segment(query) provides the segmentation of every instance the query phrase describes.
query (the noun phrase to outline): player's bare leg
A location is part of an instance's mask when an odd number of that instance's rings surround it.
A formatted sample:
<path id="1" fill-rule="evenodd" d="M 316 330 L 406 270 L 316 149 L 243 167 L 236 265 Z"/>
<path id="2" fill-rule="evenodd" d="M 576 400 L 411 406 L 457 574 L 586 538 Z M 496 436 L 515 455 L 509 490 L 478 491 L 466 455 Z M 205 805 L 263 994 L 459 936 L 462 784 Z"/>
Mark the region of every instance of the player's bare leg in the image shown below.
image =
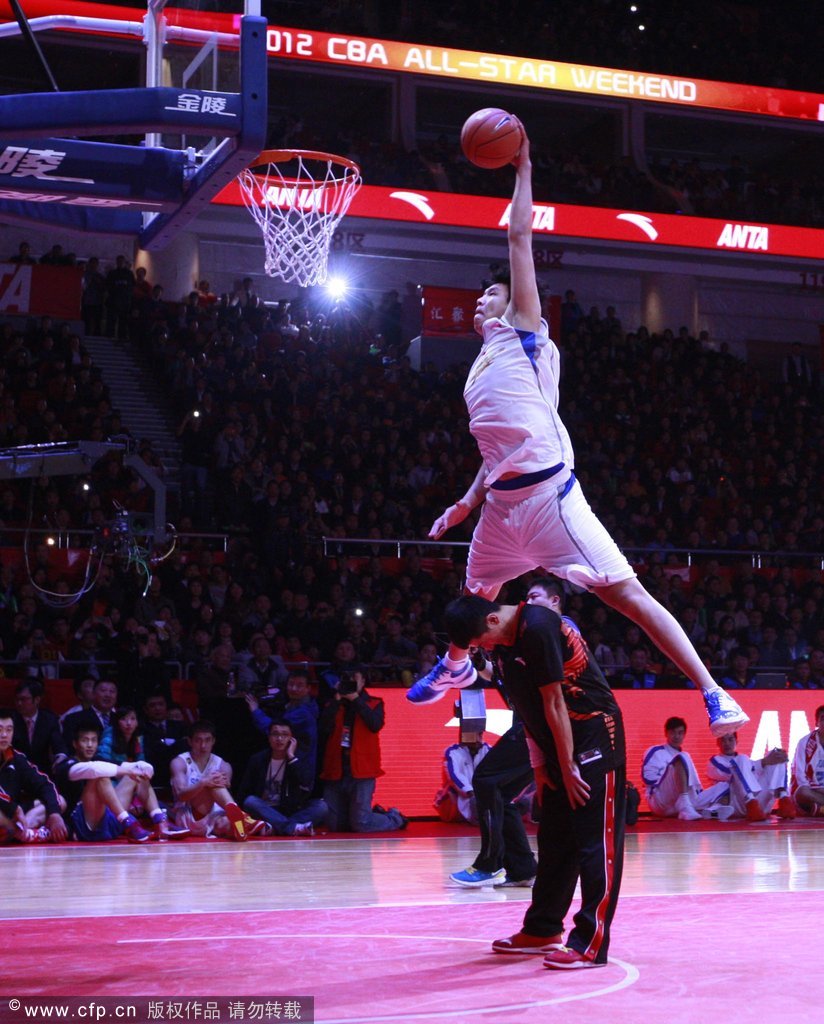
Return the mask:
<path id="1" fill-rule="evenodd" d="M 708 708 L 713 734 L 718 736 L 734 731 L 749 720 L 742 710 L 715 682 L 684 631 L 674 616 L 647 591 L 637 579 L 633 578 L 595 589 L 603 602 L 618 611 L 639 626 L 664 654 L 692 681 L 702 690 Z"/>

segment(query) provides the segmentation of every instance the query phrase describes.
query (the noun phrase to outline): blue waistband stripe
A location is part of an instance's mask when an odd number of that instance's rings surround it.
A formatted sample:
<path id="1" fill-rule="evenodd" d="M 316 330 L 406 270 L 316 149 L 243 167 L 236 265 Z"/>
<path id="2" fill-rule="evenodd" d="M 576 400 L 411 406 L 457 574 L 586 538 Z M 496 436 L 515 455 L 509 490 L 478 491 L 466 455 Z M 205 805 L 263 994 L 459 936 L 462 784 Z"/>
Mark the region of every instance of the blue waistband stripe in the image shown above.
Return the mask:
<path id="1" fill-rule="evenodd" d="M 504 480 L 498 480 L 490 485 L 491 489 L 505 491 L 516 490 L 536 484 L 548 479 L 555 475 L 564 467 L 564 463 L 562 462 L 554 466 L 534 472 L 520 475 Z"/>

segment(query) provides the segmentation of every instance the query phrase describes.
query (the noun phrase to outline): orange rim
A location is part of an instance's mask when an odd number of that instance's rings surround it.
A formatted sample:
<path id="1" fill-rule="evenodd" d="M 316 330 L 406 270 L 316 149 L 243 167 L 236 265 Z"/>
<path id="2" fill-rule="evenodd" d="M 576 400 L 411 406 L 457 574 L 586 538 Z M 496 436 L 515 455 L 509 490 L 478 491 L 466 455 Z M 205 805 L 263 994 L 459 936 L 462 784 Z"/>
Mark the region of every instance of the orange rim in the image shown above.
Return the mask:
<path id="1" fill-rule="evenodd" d="M 261 152 L 257 158 L 250 162 L 247 169 L 256 177 L 262 176 L 254 170 L 266 164 L 284 163 L 290 160 L 300 158 L 304 160 L 326 161 L 334 163 L 349 172 L 360 175 L 360 169 L 357 163 L 348 158 L 327 152 L 295 149 L 274 149 Z"/>

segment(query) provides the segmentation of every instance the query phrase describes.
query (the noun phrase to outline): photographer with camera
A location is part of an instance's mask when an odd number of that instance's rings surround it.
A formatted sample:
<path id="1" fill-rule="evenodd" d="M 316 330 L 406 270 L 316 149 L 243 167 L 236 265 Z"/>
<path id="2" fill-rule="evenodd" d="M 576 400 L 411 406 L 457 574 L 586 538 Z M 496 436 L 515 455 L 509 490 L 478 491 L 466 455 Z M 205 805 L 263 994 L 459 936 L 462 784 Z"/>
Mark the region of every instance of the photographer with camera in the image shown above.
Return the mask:
<path id="1" fill-rule="evenodd" d="M 372 805 L 376 779 L 384 773 L 381 767 L 379 733 L 385 725 L 385 708 L 383 700 L 369 694 L 365 689 L 366 678 L 362 666 L 354 666 L 341 675 L 334 695 L 325 706 L 321 714 L 320 734 L 326 740 L 320 778 L 324 783 L 324 800 L 328 808 L 327 824 L 330 831 L 375 832 L 396 830 L 406 827 L 407 820 L 395 807 L 385 811 Z"/>

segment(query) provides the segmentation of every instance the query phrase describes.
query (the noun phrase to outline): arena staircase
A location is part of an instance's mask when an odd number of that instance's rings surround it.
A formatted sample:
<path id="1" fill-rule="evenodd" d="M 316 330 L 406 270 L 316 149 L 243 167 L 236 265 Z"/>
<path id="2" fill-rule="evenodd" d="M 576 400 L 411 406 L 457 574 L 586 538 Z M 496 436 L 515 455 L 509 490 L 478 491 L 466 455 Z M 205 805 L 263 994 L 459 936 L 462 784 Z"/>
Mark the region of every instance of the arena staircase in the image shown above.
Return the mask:
<path id="1" fill-rule="evenodd" d="M 135 347 L 106 337 L 86 336 L 83 342 L 109 391 L 112 408 L 120 414 L 123 426 L 137 441 L 148 440 L 165 467 L 164 481 L 172 495 L 179 496 L 181 451 L 175 432 L 174 414 L 169 401 L 157 381 L 141 359 Z"/>

